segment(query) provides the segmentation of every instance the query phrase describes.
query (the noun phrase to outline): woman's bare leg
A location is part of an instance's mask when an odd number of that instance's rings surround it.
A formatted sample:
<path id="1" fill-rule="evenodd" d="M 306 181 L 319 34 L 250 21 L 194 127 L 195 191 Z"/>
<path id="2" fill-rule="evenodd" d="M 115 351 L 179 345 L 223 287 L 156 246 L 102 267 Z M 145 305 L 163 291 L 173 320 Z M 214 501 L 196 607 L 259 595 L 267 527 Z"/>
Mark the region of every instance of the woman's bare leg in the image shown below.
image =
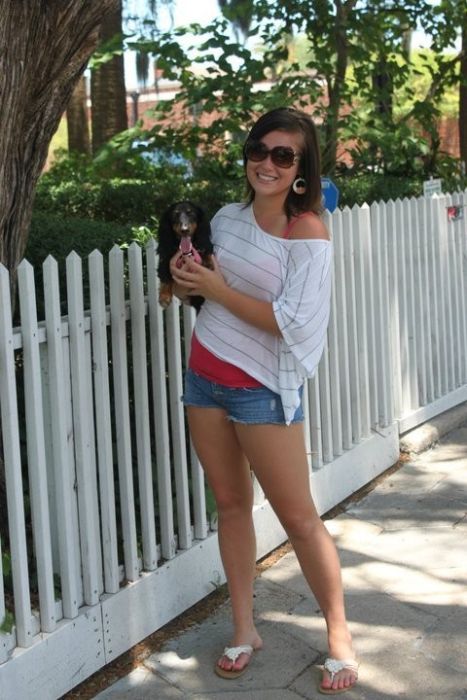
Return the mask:
<path id="1" fill-rule="evenodd" d="M 236 422 L 235 427 L 240 445 L 254 467 L 255 473 L 268 499 L 290 538 L 304 575 L 320 606 L 326 622 L 328 635 L 329 656 L 339 659 L 350 659 L 354 657 L 351 639 L 346 620 L 339 558 L 333 541 L 317 512 L 311 497 L 308 468 L 302 424 L 295 424 L 290 426 L 276 425 L 247 425 Z M 336 675 L 332 688 L 349 687 L 355 680 L 355 673 L 345 669 Z M 329 674 L 324 672 L 323 687 L 331 687 Z"/>
<path id="2" fill-rule="evenodd" d="M 253 586 L 256 558 L 256 544 L 252 517 L 253 489 L 249 465 L 239 443 L 233 426 L 222 409 L 210 408 L 187 407 L 187 413 L 192 441 L 216 500 L 218 512 L 218 535 L 220 551 L 227 580 L 232 610 L 234 632 L 230 645 L 237 646 L 249 644 L 258 650 L 263 644 L 253 622 Z M 248 663 L 249 657 L 243 653 L 235 663 L 223 656 L 219 661 L 219 666 L 226 670 L 239 670 Z"/>

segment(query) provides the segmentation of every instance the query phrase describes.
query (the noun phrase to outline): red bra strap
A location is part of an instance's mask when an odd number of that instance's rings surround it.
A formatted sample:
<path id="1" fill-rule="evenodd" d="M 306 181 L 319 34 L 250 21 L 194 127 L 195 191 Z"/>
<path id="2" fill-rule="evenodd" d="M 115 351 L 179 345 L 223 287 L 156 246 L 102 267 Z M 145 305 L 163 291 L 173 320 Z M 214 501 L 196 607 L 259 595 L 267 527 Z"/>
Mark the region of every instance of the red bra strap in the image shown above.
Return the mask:
<path id="1" fill-rule="evenodd" d="M 313 214 L 313 212 L 304 212 L 296 216 L 291 218 L 284 232 L 282 237 L 285 239 L 289 239 L 291 231 L 297 221 L 306 216 L 310 214 Z"/>

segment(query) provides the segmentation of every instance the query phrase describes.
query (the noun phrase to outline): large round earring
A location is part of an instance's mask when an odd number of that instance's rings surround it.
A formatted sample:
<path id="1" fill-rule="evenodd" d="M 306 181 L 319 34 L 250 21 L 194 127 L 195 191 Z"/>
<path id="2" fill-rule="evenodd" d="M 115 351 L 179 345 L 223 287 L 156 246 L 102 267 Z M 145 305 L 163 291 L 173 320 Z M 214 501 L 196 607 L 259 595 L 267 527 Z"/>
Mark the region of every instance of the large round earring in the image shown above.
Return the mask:
<path id="1" fill-rule="evenodd" d="M 298 195 L 303 195 L 306 191 L 306 182 L 304 178 L 300 177 L 299 177 L 297 178 L 296 178 L 292 185 L 292 188 L 294 192 Z"/>

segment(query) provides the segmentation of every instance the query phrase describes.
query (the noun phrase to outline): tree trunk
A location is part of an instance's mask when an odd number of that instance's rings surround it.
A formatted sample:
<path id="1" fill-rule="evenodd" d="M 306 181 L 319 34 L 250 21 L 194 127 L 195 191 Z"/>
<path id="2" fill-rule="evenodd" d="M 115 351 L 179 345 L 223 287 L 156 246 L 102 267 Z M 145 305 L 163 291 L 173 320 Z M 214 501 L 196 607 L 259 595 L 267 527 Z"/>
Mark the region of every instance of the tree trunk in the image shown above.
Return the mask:
<path id="1" fill-rule="evenodd" d="M 459 126 L 460 148 L 460 158 L 467 173 L 467 8 L 463 15 L 462 34 L 462 49 L 460 69 L 459 104 Z"/>
<path id="2" fill-rule="evenodd" d="M 86 79 L 83 74 L 80 78 L 74 90 L 68 105 L 66 113 L 68 140 L 68 151 L 73 152 L 90 154 L 90 137 L 88 116 L 87 101 Z"/>
<path id="3" fill-rule="evenodd" d="M 103 145 L 118 133 L 128 128 L 123 56 L 114 56 L 111 60 L 94 69 L 91 75 L 92 129 L 92 149 L 94 154 Z M 102 24 L 99 38 L 101 43 L 105 43 L 117 36 L 122 36 L 122 2 L 118 0 L 116 9 L 108 15 Z"/>
<path id="4" fill-rule="evenodd" d="M 24 254 L 30 222 L 36 184 L 45 164 L 50 141 L 57 128 L 75 86 L 97 44 L 99 25 L 108 12 L 115 9 L 118 0 L 32 0 L 23 1 L 0 0 L 0 109 L 2 118 L 0 133 L 0 260 L 10 271 L 12 283 L 12 299 L 14 299 L 16 268 Z M 6 511 L 4 469 L 0 438 L 0 523 L 3 537 L 6 526 Z"/>
<path id="5" fill-rule="evenodd" d="M 99 27 L 104 17 L 118 5 L 118 0 L 101 0 L 97 3 L 92 0 L 32 0 L 24 2 L 0 1 L 0 84 L 2 124 L 0 135 L 0 260 L 13 274 L 24 253 L 30 221 L 36 184 L 46 160 L 49 144 L 63 114 L 76 84 L 97 44 Z"/>
<path id="6" fill-rule="evenodd" d="M 329 100 L 326 119 L 324 127 L 325 142 L 322 155 L 322 168 L 324 174 L 332 174 L 336 168 L 339 116 L 342 97 L 342 89 L 345 82 L 348 57 L 347 23 L 349 14 L 356 4 L 356 0 L 348 0 L 342 4 L 341 0 L 336 0 L 335 41 L 337 55 L 335 72 L 333 78 L 329 78 L 327 82 Z"/>

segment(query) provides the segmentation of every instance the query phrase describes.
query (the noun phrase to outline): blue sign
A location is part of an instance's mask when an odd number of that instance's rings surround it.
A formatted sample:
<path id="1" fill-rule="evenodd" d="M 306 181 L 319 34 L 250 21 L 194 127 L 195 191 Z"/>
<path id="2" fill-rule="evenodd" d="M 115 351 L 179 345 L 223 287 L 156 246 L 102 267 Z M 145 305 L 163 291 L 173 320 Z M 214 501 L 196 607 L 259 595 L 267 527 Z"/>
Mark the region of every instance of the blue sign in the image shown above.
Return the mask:
<path id="1" fill-rule="evenodd" d="M 339 198 L 339 191 L 337 187 L 331 179 L 327 177 L 322 177 L 321 181 L 323 200 L 323 206 L 331 213 L 336 209 L 338 204 Z"/>

